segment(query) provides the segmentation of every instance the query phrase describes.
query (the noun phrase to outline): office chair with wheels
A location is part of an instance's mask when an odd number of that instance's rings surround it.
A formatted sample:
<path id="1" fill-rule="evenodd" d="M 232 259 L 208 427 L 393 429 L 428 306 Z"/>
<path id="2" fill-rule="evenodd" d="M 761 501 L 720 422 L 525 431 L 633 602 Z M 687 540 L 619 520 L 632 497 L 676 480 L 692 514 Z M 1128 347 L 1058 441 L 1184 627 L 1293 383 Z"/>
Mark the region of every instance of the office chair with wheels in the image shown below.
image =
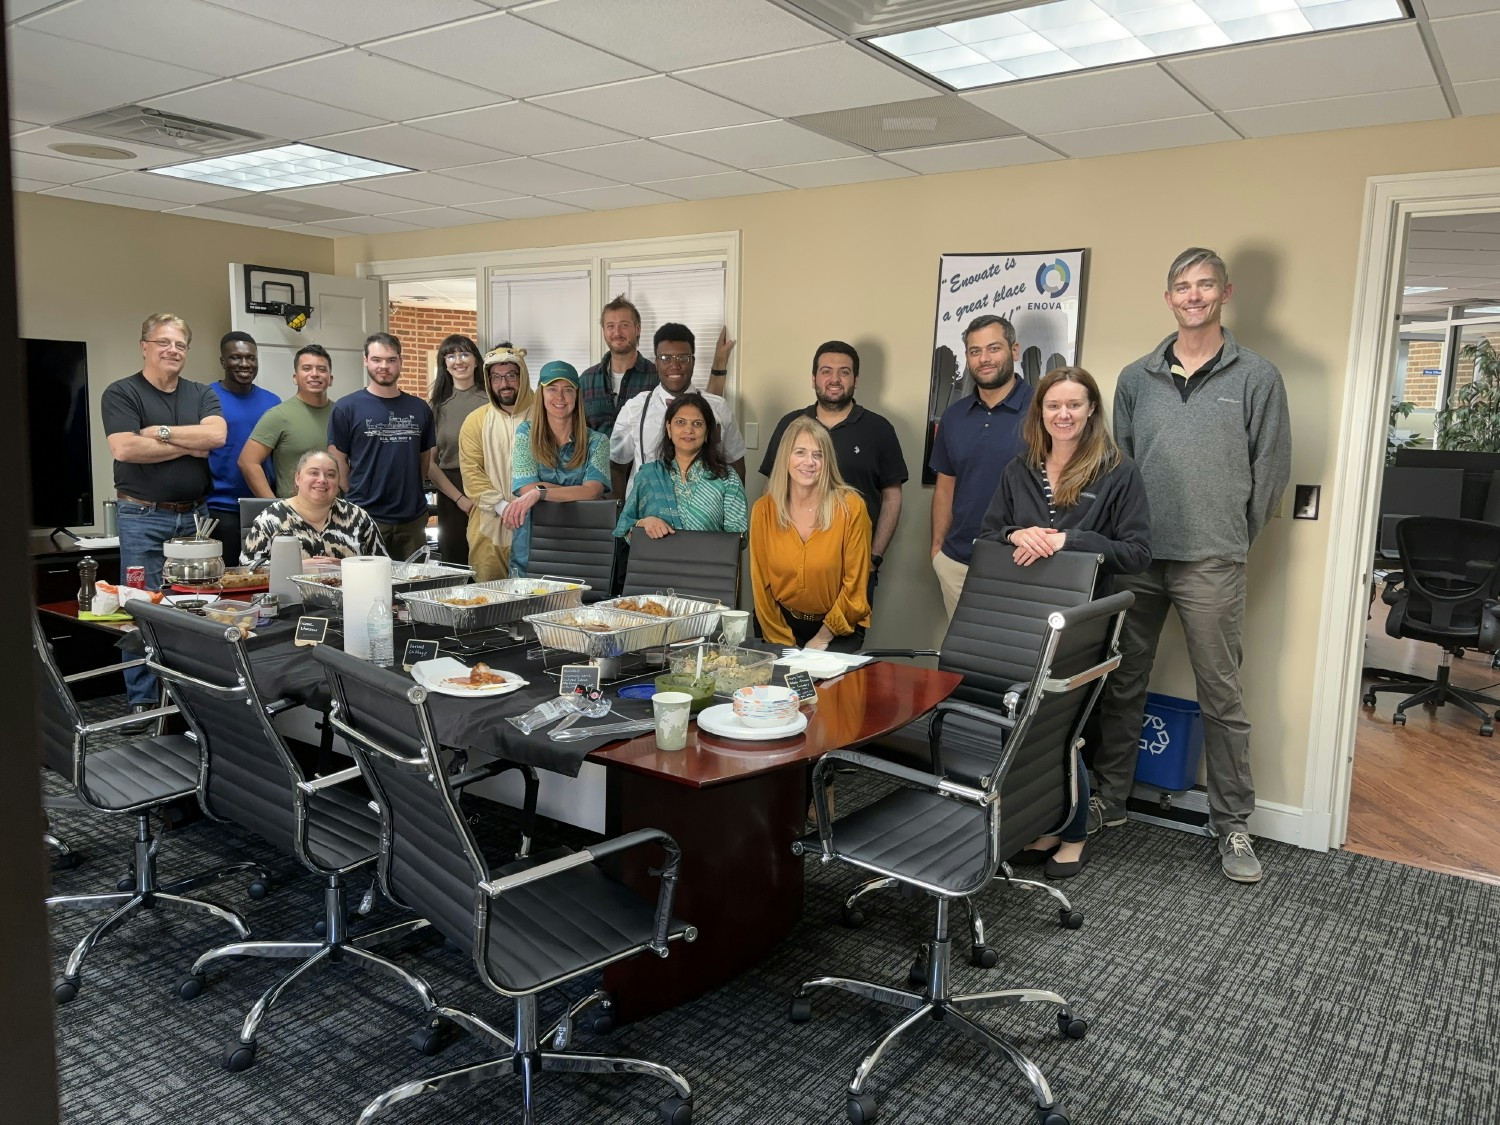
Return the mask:
<path id="1" fill-rule="evenodd" d="M 151 833 L 150 817 L 170 801 L 200 792 L 204 768 L 199 744 L 184 736 L 161 734 L 160 719 L 177 712 L 175 707 L 161 707 L 144 714 L 131 713 L 99 722 L 85 723 L 69 684 L 141 664 L 137 660 L 62 677 L 36 613 L 32 615 L 32 649 L 39 695 L 39 729 L 44 765 L 70 784 L 73 798 L 82 808 L 135 817 L 136 827 L 132 873 L 119 881 L 113 893 L 52 896 L 47 905 L 111 910 L 110 916 L 89 931 L 71 952 L 53 995 L 60 1004 L 73 1000 L 79 991 L 82 963 L 101 939 L 144 910 L 165 909 L 203 911 L 229 924 L 242 939 L 250 937 L 250 929 L 238 911 L 183 895 L 236 874 L 248 874 L 251 888 L 265 888 L 266 872 L 257 864 L 244 862 L 161 884 L 156 861 L 163 835 Z M 123 742 L 107 737 L 144 720 L 158 720 L 157 733 Z M 71 854 L 55 837 L 47 837 L 64 855 Z"/>
<path id="2" fill-rule="evenodd" d="M 490 1061 L 398 1085 L 367 1104 L 358 1121 L 368 1123 L 396 1103 L 445 1088 L 513 1074 L 520 1076 L 523 1123 L 534 1123 L 533 1082 L 539 1072 L 646 1075 L 669 1084 L 673 1093 L 660 1107 L 661 1119 L 671 1125 L 690 1125 L 693 1097 L 688 1083 L 670 1067 L 640 1059 L 586 1054 L 566 1050 L 576 1016 L 607 998 L 595 992 L 572 1004 L 556 1026 L 538 1031 L 538 994 L 619 960 L 648 951 L 666 957 L 670 941 L 694 939 L 694 929 L 671 915 L 680 854 L 671 836 L 653 829 L 638 830 L 574 853 L 560 851 L 493 867 L 480 851 L 450 787 L 441 784 L 437 743 L 424 689 L 395 674 L 320 645 L 314 655 L 324 666 L 335 695 L 330 721 L 350 745 L 379 800 L 382 818 L 380 873 L 383 889 L 395 901 L 408 906 L 471 956 L 480 979 L 491 990 L 514 1000 L 514 1036 L 506 1035 L 469 1016 L 502 1055 Z M 606 874 L 597 861 L 646 845 L 658 845 L 664 854 L 657 900 L 651 904 Z"/>
<path id="3" fill-rule="evenodd" d="M 1403 575 L 1400 585 L 1388 589 L 1381 597 L 1390 605 L 1385 631 L 1392 637 L 1421 640 L 1440 645 L 1442 652 L 1436 678 L 1421 685 L 1405 682 L 1368 684 L 1362 700 L 1374 708 L 1379 693 L 1412 692 L 1397 705 L 1391 721 L 1404 726 L 1406 710 L 1419 703 L 1433 708 L 1452 703 L 1481 719 L 1480 734 L 1491 737 L 1495 715 L 1485 708 L 1500 708 L 1500 699 L 1450 683 L 1452 656 L 1468 648 L 1494 653 L 1500 644 L 1500 526 L 1475 520 L 1415 517 L 1402 520 L 1395 528 Z"/>
<path id="4" fill-rule="evenodd" d="M 270 504 L 275 503 L 274 499 L 259 497 L 240 497 L 238 502 L 241 543 L 245 539 L 257 518 Z M 238 559 L 226 560 L 226 566 L 232 566 L 238 563 Z"/>
<path id="5" fill-rule="evenodd" d="M 564 503 L 537 503 L 530 512 L 531 536 L 527 567 L 527 577 L 561 576 L 581 579 L 592 588 L 584 595 L 584 602 L 605 600 L 613 595 L 617 578 L 614 528 L 620 511 L 617 500 L 602 499 Z"/>
<path id="6" fill-rule="evenodd" d="M 740 583 L 741 538 L 737 533 L 681 531 L 654 540 L 638 527 L 632 531 L 622 594 L 628 596 L 673 590 L 679 596 L 717 601 L 730 608 L 738 607 Z"/>
<path id="7" fill-rule="evenodd" d="M 407 920 L 369 933 L 350 933 L 346 877 L 372 866 L 379 843 L 379 819 L 356 767 L 309 781 L 271 721 L 287 703 L 265 704 L 255 684 L 240 632 L 170 607 L 130 604 L 146 643 L 149 667 L 161 678 L 209 756 L 201 800 L 208 816 L 232 822 L 293 856 L 325 883 L 321 936 L 305 941 L 242 941 L 220 946 L 201 955 L 177 987 L 180 998 L 191 1001 L 207 987 L 206 970 L 217 962 L 233 958 L 293 958 L 299 963 L 255 1002 L 221 1060 L 228 1071 L 243 1071 L 255 1063 L 259 1030 L 267 1014 L 296 980 L 318 964 L 361 964 L 398 979 L 418 995 L 430 1035 L 420 1042 L 426 1050 L 445 1046 L 451 1024 L 464 1024 L 439 1005 L 423 979 L 369 949 L 427 928 L 426 919 Z"/>
<path id="8" fill-rule="evenodd" d="M 959 996 L 950 993 L 950 906 L 983 890 L 999 871 L 1003 859 L 1060 822 L 1069 809 L 1068 790 L 1076 759 L 1075 743 L 1107 674 L 1119 665 L 1118 635 L 1133 595 L 1127 592 L 1050 613 L 1040 652 L 1012 714 L 949 699 L 938 706 L 933 726 L 940 753 L 953 721 L 964 719 L 971 730 L 988 725 L 1004 732 L 1003 752 L 975 784 L 890 763 L 856 751 L 836 750 L 824 756 L 815 769 L 814 800 L 818 824 L 817 842 L 799 841 L 795 849 L 827 863 L 837 860 L 914 887 L 936 900 L 933 936 L 918 957 L 926 976 L 919 990 L 904 990 L 873 982 L 826 976 L 804 981 L 795 992 L 789 1012 L 794 1023 L 811 1018 L 810 989 L 840 989 L 903 1009 L 906 1016 L 870 1048 L 849 1082 L 848 1116 L 855 1125 L 875 1120 L 878 1105 L 867 1087 L 874 1069 L 897 1039 L 927 1019 L 943 1023 L 1016 1064 L 1031 1087 L 1043 1125 L 1068 1125 L 1069 1117 L 1056 1103 L 1045 1077 L 1015 1044 L 975 1022 L 974 1015 L 995 1008 L 1038 1003 L 1056 1006 L 1059 1028 L 1070 1038 L 1082 1038 L 1088 1028 L 1060 994 L 1021 987 Z M 885 796 L 833 822 L 822 777 L 844 762 L 901 784 Z"/>

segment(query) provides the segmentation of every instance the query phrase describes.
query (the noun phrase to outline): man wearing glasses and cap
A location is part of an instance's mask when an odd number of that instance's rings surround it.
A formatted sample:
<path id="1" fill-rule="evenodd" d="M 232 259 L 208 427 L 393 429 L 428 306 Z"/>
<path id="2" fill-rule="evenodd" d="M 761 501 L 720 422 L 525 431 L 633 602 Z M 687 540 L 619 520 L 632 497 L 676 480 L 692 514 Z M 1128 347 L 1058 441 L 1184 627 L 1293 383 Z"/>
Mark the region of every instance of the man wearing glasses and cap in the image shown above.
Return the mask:
<path id="1" fill-rule="evenodd" d="M 515 434 L 534 399 L 525 360 L 526 351 L 504 342 L 482 357 L 489 406 L 469 413 L 459 433 L 459 459 L 464 493 L 474 501 L 468 524 L 469 563 L 475 570 L 475 581 L 485 582 L 507 576 L 513 531 L 502 519 L 506 508 L 516 497 L 511 485 Z"/>
<path id="2" fill-rule="evenodd" d="M 657 329 L 654 340 L 655 363 L 660 379 L 659 385 L 647 394 L 638 395 L 626 402 L 619 412 L 610 435 L 611 485 L 613 496 L 624 497 L 637 469 L 645 462 L 656 459 L 662 445 L 667 406 L 691 388 L 695 362 L 695 336 L 685 325 L 669 322 Z M 718 394 L 704 392 L 703 396 L 713 410 L 718 427 L 724 459 L 743 481 L 746 449 L 731 406 Z"/>

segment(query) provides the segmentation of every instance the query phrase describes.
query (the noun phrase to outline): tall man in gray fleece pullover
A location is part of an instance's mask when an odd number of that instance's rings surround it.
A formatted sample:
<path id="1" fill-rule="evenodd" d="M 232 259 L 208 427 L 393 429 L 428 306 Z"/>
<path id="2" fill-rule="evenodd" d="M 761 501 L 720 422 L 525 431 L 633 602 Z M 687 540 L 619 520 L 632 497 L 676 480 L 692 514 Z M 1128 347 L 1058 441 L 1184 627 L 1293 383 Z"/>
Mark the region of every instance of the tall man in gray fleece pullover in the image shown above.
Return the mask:
<path id="1" fill-rule="evenodd" d="M 1224 261 L 1211 250 L 1193 247 L 1180 254 L 1169 269 L 1166 299 L 1180 328 L 1149 355 L 1127 366 L 1118 380 L 1114 406 L 1115 435 L 1122 450 L 1134 460 L 1144 480 L 1152 516 L 1152 561 L 1145 573 L 1118 578 L 1118 590 L 1131 589 L 1137 598 L 1123 625 L 1121 666 L 1107 681 L 1101 704 L 1102 743 L 1094 763 L 1103 825 L 1122 826 L 1135 768 L 1146 693 L 1159 638 L 1169 607 L 1175 609 L 1183 628 L 1203 717 L 1209 815 L 1225 876 L 1239 882 L 1256 883 L 1262 876 L 1246 827 L 1255 802 L 1249 759 L 1250 724 L 1243 705 L 1239 674 L 1246 588 L 1245 561 L 1251 543 L 1275 512 L 1290 474 L 1290 422 L 1283 380 L 1275 365 L 1241 346 L 1221 324 L 1222 309 L 1232 294 Z"/>

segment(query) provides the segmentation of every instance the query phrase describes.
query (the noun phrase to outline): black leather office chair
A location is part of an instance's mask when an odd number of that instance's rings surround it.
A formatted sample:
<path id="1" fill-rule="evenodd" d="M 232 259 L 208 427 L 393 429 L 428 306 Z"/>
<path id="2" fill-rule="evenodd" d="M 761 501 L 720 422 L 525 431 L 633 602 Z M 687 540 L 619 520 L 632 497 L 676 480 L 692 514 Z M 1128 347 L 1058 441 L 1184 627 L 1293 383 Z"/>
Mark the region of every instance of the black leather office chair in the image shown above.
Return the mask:
<path id="1" fill-rule="evenodd" d="M 1106 676 L 1119 662 L 1117 637 L 1133 595 L 1127 592 L 1050 613 L 1040 652 L 1012 713 L 952 700 L 938 705 L 933 733 L 944 761 L 952 722 L 963 721 L 965 744 L 984 726 L 1004 735 L 1004 751 L 974 784 L 897 765 L 855 751 L 837 750 L 825 755 L 815 768 L 813 791 L 818 824 L 817 841 L 799 841 L 797 850 L 826 862 L 841 861 L 920 890 L 936 900 L 933 937 L 919 958 L 927 973 L 919 992 L 841 977 L 818 977 L 802 982 L 792 999 L 790 1016 L 795 1023 L 811 1018 L 810 989 L 835 988 L 896 1006 L 907 1013 L 898 1025 L 870 1047 L 849 1084 L 848 1114 L 854 1125 L 875 1120 L 878 1105 L 866 1086 L 881 1057 L 900 1036 L 926 1019 L 945 1023 L 1015 1064 L 1032 1088 L 1043 1125 L 1068 1125 L 1069 1117 L 1057 1106 L 1045 1077 L 1014 1043 L 975 1023 L 971 1017 L 988 1009 L 1034 1003 L 1055 1004 L 1060 1030 L 1070 1038 L 1081 1038 L 1087 1029 L 1062 996 L 1048 991 L 1019 988 L 956 996 L 950 994 L 949 908 L 986 888 L 1007 856 L 1063 821 L 1070 807 L 1077 738 Z M 899 783 L 900 787 L 851 814 L 832 822 L 823 780 L 834 767 L 850 764 Z"/>
<path id="2" fill-rule="evenodd" d="M 493 991 L 514 999 L 514 1038 L 490 1029 L 486 1037 L 504 1053 L 491 1061 L 396 1086 L 368 1104 L 358 1120 L 368 1122 L 396 1103 L 450 1086 L 515 1074 L 521 1078 L 522 1122 L 534 1123 L 533 1082 L 539 1072 L 646 1075 L 668 1083 L 675 1093 L 661 1106 L 661 1119 L 671 1125 L 690 1125 L 692 1113 L 691 1088 L 679 1074 L 664 1065 L 639 1059 L 591 1055 L 565 1050 L 573 1020 L 583 1008 L 606 999 L 597 992 L 572 1005 L 557 1026 L 538 1034 L 537 994 L 616 961 L 648 951 L 666 957 L 670 940 L 693 940 L 694 929 L 671 915 L 680 854 L 671 836 L 656 830 L 638 830 L 575 853 L 560 852 L 492 867 L 478 847 L 450 787 L 441 783 L 437 743 L 424 689 L 395 674 L 323 646 L 314 652 L 328 674 L 335 698 L 330 720 L 354 751 L 378 799 L 382 813 L 381 881 L 391 899 L 410 907 L 471 956 L 480 979 Z M 646 845 L 659 845 L 664 853 L 658 898 L 651 904 L 606 874 L 595 861 Z M 550 1039 L 557 1049 L 540 1049 Z"/>
<path id="3" fill-rule="evenodd" d="M 208 769 L 202 792 L 203 809 L 212 817 L 232 822 L 293 856 L 325 882 L 321 938 L 307 941 L 239 941 L 202 954 L 178 985 L 179 997 L 192 1000 L 206 988 L 206 970 L 226 958 L 295 958 L 299 963 L 256 1001 L 222 1058 L 226 1070 L 242 1071 L 254 1064 L 260 1024 L 293 982 L 319 963 L 365 964 L 403 982 L 419 996 L 426 1025 L 435 1032 L 423 1049 L 435 1049 L 446 1043 L 446 1013 L 421 978 L 369 949 L 427 927 L 426 919 L 412 919 L 370 933 L 350 934 L 345 876 L 372 866 L 379 843 L 379 820 L 357 766 L 309 781 L 271 721 L 286 704 L 265 704 L 255 685 L 239 632 L 175 608 L 132 603 L 130 607 L 141 628 L 151 669 L 160 677 L 208 754 Z"/>
<path id="4" fill-rule="evenodd" d="M 527 577 L 557 576 L 582 579 L 592 588 L 584 596 L 585 602 L 600 601 L 613 596 L 616 580 L 616 553 L 613 532 L 620 511 L 617 500 L 604 499 L 563 503 L 538 503 L 530 512 L 531 538 Z"/>
<path id="5" fill-rule="evenodd" d="M 1001 713 L 1017 705 L 1043 645 L 1051 613 L 1082 604 L 1091 599 L 1102 560 L 1098 555 L 1067 550 L 1023 568 L 1013 560 L 1013 546 L 981 539 L 975 543 L 966 583 L 938 655 L 938 667 L 965 677 L 950 698 Z M 948 720 L 942 747 L 931 737 L 926 717 L 876 745 L 880 756 L 921 762 L 930 770 L 972 786 L 989 773 L 1003 750 L 1003 730 L 961 716 Z M 1060 923 L 1071 930 L 1082 926 L 1083 915 L 1060 888 L 1049 882 L 1016 878 L 1008 865 L 1003 865 L 999 876 L 1018 889 L 1043 892 L 1058 902 Z M 896 888 L 899 880 L 885 877 L 865 881 L 846 898 L 841 915 L 846 926 L 858 927 L 866 920 L 859 900 L 877 891 Z M 984 968 L 996 965 L 996 954 L 985 944 L 983 923 L 973 902 L 965 900 L 972 935 L 971 962 Z M 869 655 L 886 656 L 935 655 L 922 650 L 875 650 Z"/>
<path id="6" fill-rule="evenodd" d="M 241 542 L 243 542 L 257 518 L 270 504 L 274 503 L 275 499 L 259 497 L 241 497 L 238 502 Z M 226 560 L 226 565 L 235 565 L 239 560 Z"/>
<path id="7" fill-rule="evenodd" d="M 651 539 L 640 527 L 632 531 L 622 594 L 627 596 L 672 590 L 680 596 L 717 601 L 728 607 L 738 608 L 740 582 L 741 536 L 732 532 L 709 532 L 679 531 L 659 539 Z"/>
<path id="8" fill-rule="evenodd" d="M 182 735 L 162 735 L 159 720 L 178 711 L 175 707 L 160 707 L 144 714 L 130 714 L 86 724 L 68 684 L 141 664 L 138 660 L 66 676 L 60 674 L 40 622 L 32 612 L 32 646 L 39 696 L 39 729 L 44 765 L 65 780 L 81 806 L 100 812 L 132 816 L 137 821 L 132 873 L 118 883 L 113 893 L 53 896 L 47 905 L 111 910 L 110 914 L 75 946 L 53 993 L 58 1003 L 73 1001 L 79 989 L 82 963 L 99 940 L 141 911 L 162 908 L 205 912 L 229 924 L 242 939 L 250 937 L 250 929 L 238 911 L 183 895 L 238 873 L 249 875 L 252 886 L 265 887 L 266 874 L 257 864 L 244 862 L 163 884 L 158 880 L 157 857 L 162 835 L 152 836 L 150 818 L 168 802 L 199 792 L 204 769 L 199 745 Z M 144 721 L 157 720 L 156 733 L 128 741 L 111 740 L 107 736 Z"/>
<path id="9" fill-rule="evenodd" d="M 1494 653 L 1500 645 L 1500 526 L 1474 520 L 1413 517 L 1400 521 L 1395 532 L 1403 574 L 1400 585 L 1387 589 L 1382 598 L 1391 606 L 1385 627 L 1389 636 L 1433 642 L 1443 649 L 1436 678 L 1418 686 L 1409 682 L 1368 684 L 1362 701 L 1374 708 L 1378 693 L 1411 692 L 1396 708 L 1391 721 L 1404 726 L 1406 709 L 1421 703 L 1434 708 L 1451 702 L 1481 719 L 1480 734 L 1492 736 L 1494 716 L 1486 707 L 1500 707 L 1500 699 L 1450 683 L 1451 664 L 1454 654 L 1469 648 Z"/>

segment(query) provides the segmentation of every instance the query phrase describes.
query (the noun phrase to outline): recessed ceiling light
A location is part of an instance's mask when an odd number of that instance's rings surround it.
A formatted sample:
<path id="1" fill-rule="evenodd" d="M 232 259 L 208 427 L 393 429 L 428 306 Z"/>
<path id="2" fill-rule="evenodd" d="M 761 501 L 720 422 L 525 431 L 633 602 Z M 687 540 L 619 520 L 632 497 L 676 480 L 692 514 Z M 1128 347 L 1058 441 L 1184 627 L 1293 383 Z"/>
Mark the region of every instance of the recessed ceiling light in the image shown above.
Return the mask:
<path id="1" fill-rule="evenodd" d="M 867 40 L 870 44 L 954 89 L 967 89 L 1220 47 L 1409 18 L 1400 0 L 1062 0 Z"/>
<path id="2" fill-rule="evenodd" d="M 1465 314 L 1500 314 L 1500 305 L 1488 305 L 1484 306 L 1466 306 L 1464 310 Z"/>
<path id="3" fill-rule="evenodd" d="M 255 192 L 260 192 L 319 185 L 413 171 L 409 168 L 302 144 L 291 144 L 274 148 L 236 154 L 167 167 L 151 168 L 152 173 Z"/>
<path id="4" fill-rule="evenodd" d="M 1422 286 L 1405 286 L 1402 293 L 1407 296 L 1418 295 L 1436 292 L 1446 291 L 1446 287 Z"/>
<path id="5" fill-rule="evenodd" d="M 66 156 L 74 156 L 82 158 L 104 160 L 128 160 L 136 158 L 136 153 L 120 148 L 88 143 L 60 143 L 47 146 L 50 150 Z"/>

